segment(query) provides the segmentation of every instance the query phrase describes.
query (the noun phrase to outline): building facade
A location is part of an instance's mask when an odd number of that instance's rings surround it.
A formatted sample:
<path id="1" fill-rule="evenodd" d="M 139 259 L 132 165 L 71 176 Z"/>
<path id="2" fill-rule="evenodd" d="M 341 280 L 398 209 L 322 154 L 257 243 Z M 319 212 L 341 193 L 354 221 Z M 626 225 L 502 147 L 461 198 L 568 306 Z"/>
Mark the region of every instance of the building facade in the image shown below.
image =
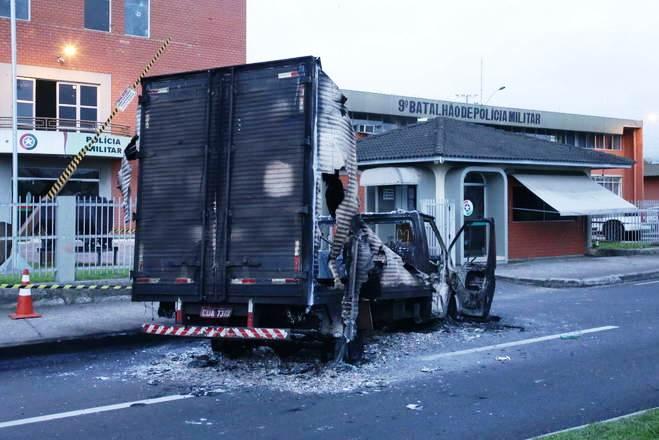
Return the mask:
<path id="1" fill-rule="evenodd" d="M 390 130 L 378 135 L 364 137 L 358 143 L 358 162 L 361 170 L 360 183 L 366 190 L 364 205 L 367 211 L 384 212 L 400 209 L 417 209 L 435 216 L 441 229 L 446 230 L 445 241 L 451 241 L 453 232 L 445 224 L 453 223 L 458 230 L 466 221 L 487 217 L 495 219 L 497 258 L 502 261 L 554 256 L 583 255 L 589 244 L 592 229 L 590 220 L 592 216 L 628 212 L 636 207 L 592 180 L 593 170 L 629 170 L 635 164 L 631 159 L 590 149 L 559 143 L 446 117 L 438 117 L 425 122 Z M 456 261 L 481 256 L 488 241 L 483 228 L 461 238 L 455 249 Z M 606 227 L 601 231 L 604 236 L 614 233 Z M 395 240 L 395 237 L 383 237 L 384 241 Z"/>
<path id="2" fill-rule="evenodd" d="M 84 147 L 98 126 L 106 120 L 120 95 L 138 76 L 165 39 L 171 36 L 171 45 L 148 74 L 158 74 L 245 63 L 246 56 L 246 0 L 17 0 L 17 36 L 19 196 L 43 196 L 74 154 Z M 61 193 L 65 195 L 93 195 L 109 197 L 118 195 L 116 176 L 124 148 L 135 132 L 136 98 L 125 110 L 117 115 L 108 131 L 104 134 Z M 11 200 L 11 73 L 9 1 L 0 1 L 0 204 Z"/>
<path id="3" fill-rule="evenodd" d="M 611 154 L 634 161 L 632 168 L 606 169 L 590 169 L 591 178 L 617 195 L 629 201 L 639 201 L 645 198 L 643 190 L 643 121 L 523 109 L 498 107 L 393 95 L 349 90 L 344 90 L 355 129 L 361 137 L 385 132 L 392 129 L 403 127 L 440 116 L 460 120 L 482 124 L 552 142 L 582 147 Z"/>
<path id="4" fill-rule="evenodd" d="M 644 187 L 645 199 L 649 201 L 659 201 L 659 163 L 646 163 L 644 170 Z M 650 206 L 656 206 L 653 202 Z"/>

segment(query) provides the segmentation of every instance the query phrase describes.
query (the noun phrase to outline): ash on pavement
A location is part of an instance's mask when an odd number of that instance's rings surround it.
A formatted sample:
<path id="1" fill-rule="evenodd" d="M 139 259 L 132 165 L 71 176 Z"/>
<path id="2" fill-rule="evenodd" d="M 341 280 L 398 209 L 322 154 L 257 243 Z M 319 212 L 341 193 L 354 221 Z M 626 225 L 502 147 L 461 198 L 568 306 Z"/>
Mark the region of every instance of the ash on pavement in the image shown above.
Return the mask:
<path id="1" fill-rule="evenodd" d="M 440 322 L 411 329 L 376 333 L 366 339 L 364 360 L 357 365 L 321 363 L 318 350 L 302 350 L 296 355 L 280 359 L 270 347 L 256 347 L 244 356 L 234 359 L 212 351 L 208 341 L 192 341 L 184 346 L 164 351 L 162 347 L 149 349 L 162 351 L 150 363 L 134 365 L 112 378 L 124 380 L 136 378 L 156 387 L 160 386 L 175 387 L 200 395 L 263 387 L 273 390 L 302 394 L 316 394 L 356 392 L 365 394 L 378 391 L 395 383 L 421 376 L 434 375 L 441 382 L 441 364 L 426 365 L 416 358 L 423 355 L 474 346 L 501 342 L 502 338 L 516 334 L 524 330 L 524 326 L 490 321 L 485 323 L 473 322 Z"/>

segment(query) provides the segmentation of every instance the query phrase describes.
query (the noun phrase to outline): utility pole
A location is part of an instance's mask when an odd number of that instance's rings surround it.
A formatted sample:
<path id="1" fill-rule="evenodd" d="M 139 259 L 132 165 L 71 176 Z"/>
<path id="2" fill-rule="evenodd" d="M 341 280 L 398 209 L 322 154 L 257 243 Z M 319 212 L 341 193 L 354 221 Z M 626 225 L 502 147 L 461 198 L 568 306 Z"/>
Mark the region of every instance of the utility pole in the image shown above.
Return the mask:
<path id="1" fill-rule="evenodd" d="M 483 62 L 483 58 L 481 55 L 480 62 L 480 103 L 483 104 Z"/>
<path id="2" fill-rule="evenodd" d="M 18 161 L 17 134 L 17 91 L 16 28 L 16 0 L 10 0 L 11 52 L 11 64 L 12 86 L 11 98 L 12 102 L 12 133 L 11 137 L 12 147 L 12 253 L 14 256 L 12 259 L 12 270 L 16 269 L 18 250 Z"/>

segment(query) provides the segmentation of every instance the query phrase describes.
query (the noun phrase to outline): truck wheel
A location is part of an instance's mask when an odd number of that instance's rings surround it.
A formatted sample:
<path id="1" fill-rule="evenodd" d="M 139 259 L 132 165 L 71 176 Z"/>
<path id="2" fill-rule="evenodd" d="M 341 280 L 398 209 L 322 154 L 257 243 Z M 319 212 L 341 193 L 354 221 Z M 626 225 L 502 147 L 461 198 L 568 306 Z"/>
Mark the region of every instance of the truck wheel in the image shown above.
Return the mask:
<path id="1" fill-rule="evenodd" d="M 364 344 L 361 334 L 357 334 L 353 340 L 347 343 L 344 337 L 334 338 L 328 343 L 327 357 L 330 362 L 338 362 L 342 361 L 351 364 L 356 363 L 362 360 L 364 352 Z"/>
<path id="2" fill-rule="evenodd" d="M 281 358 L 286 358 L 294 355 L 298 353 L 302 348 L 300 344 L 292 342 L 287 342 L 280 344 L 272 345 L 271 347 L 277 356 Z"/>
<path id="3" fill-rule="evenodd" d="M 623 224 L 617 220 L 608 220 L 603 225 L 603 233 L 607 241 L 620 241 L 624 240 L 624 232 L 625 232 Z"/>
<path id="4" fill-rule="evenodd" d="M 237 341 L 218 339 L 211 339 L 211 347 L 214 353 L 220 353 L 232 359 L 238 358 L 245 355 L 249 351 L 249 347 L 245 343 L 241 341 Z"/>

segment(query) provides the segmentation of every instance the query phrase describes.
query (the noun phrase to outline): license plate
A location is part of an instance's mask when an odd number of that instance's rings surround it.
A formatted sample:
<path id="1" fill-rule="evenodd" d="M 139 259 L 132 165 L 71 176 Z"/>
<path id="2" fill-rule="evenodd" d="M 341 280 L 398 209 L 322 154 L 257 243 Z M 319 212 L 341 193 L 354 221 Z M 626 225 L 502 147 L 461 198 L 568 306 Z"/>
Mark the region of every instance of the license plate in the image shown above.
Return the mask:
<path id="1" fill-rule="evenodd" d="M 200 315 L 203 318 L 230 318 L 232 311 L 232 307 L 222 307 L 218 308 L 214 307 L 202 307 Z"/>

